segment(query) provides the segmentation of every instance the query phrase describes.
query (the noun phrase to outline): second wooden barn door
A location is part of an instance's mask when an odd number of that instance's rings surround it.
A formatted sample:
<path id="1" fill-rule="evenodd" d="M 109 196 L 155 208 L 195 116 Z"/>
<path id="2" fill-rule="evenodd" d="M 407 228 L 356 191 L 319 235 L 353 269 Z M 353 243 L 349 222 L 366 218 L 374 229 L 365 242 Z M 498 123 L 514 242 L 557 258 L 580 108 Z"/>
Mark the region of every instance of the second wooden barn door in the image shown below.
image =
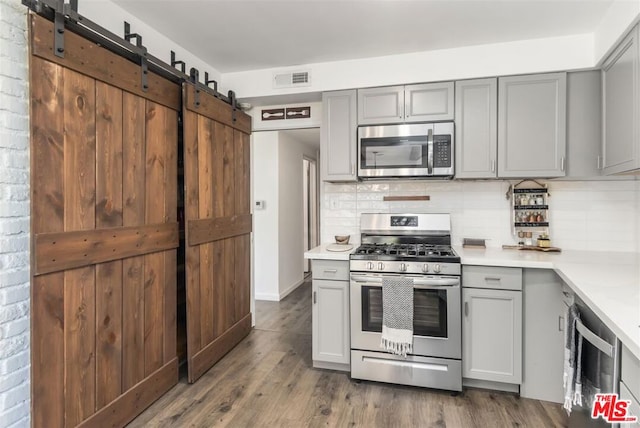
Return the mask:
<path id="1" fill-rule="evenodd" d="M 183 89 L 184 169 L 185 191 L 187 328 L 187 348 L 189 381 L 193 382 L 197 379 L 248 334 L 251 328 L 250 299 L 250 237 L 251 229 L 249 169 L 250 165 L 249 148 L 250 117 L 206 93 L 197 91 L 193 85 L 185 82 Z"/>
<path id="2" fill-rule="evenodd" d="M 31 19 L 31 206 L 33 247 L 31 299 L 32 421 L 35 428 L 123 426 L 177 382 L 179 365 L 176 356 L 176 249 L 178 245 L 177 202 L 177 153 L 180 86 L 149 72 L 149 92 L 140 90 L 140 67 L 73 33 L 65 31 L 65 58 L 53 55 L 53 23 L 32 14 Z"/>

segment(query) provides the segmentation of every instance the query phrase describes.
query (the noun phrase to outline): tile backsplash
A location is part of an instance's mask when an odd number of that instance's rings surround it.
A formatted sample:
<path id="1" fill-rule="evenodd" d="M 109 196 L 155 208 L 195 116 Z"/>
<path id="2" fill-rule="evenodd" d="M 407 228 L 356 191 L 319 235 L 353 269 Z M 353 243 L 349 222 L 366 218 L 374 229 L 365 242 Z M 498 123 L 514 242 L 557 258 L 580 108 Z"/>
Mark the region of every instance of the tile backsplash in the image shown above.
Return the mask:
<path id="1" fill-rule="evenodd" d="M 353 243 L 359 243 L 359 219 L 362 212 L 403 212 L 450 213 L 452 221 L 452 240 L 455 245 L 460 245 L 465 237 L 487 239 L 487 246 L 494 247 L 516 243 L 511 227 L 511 202 L 506 197 L 511 181 L 373 181 L 356 183 L 322 183 L 321 224 L 322 242 L 332 242 L 334 235 L 350 234 Z M 547 181 L 550 195 L 549 204 L 550 237 L 553 245 L 566 249 L 608 250 L 619 251 L 640 251 L 638 240 L 640 233 L 640 181 Z M 383 201 L 383 196 L 408 196 L 429 195 L 430 201 Z"/>

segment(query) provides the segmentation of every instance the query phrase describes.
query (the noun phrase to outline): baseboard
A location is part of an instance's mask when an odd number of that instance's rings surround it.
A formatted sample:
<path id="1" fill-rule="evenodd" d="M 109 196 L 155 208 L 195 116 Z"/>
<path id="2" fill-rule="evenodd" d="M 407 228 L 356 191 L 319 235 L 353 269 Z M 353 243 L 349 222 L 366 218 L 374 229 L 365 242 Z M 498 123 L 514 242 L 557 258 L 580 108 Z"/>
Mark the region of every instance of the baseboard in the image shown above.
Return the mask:
<path id="1" fill-rule="evenodd" d="M 291 293 L 301 285 L 304 283 L 304 278 L 299 281 L 293 284 L 284 291 L 280 292 L 280 300 L 281 300 Z"/>
<path id="2" fill-rule="evenodd" d="M 463 378 L 462 383 L 464 387 L 470 387 L 484 389 L 495 390 L 514 393 L 519 393 L 519 385 L 515 384 L 510 384 L 501 382 L 497 382 L 482 380 Z"/>
<path id="3" fill-rule="evenodd" d="M 293 284 L 283 291 L 278 294 L 272 293 L 265 293 L 255 292 L 255 300 L 274 301 L 279 301 L 283 299 L 304 283 L 304 277 L 303 279 Z"/>
<path id="4" fill-rule="evenodd" d="M 271 293 L 262 293 L 256 292 L 255 295 L 255 300 L 274 301 L 279 301 L 281 297 L 277 294 Z"/>

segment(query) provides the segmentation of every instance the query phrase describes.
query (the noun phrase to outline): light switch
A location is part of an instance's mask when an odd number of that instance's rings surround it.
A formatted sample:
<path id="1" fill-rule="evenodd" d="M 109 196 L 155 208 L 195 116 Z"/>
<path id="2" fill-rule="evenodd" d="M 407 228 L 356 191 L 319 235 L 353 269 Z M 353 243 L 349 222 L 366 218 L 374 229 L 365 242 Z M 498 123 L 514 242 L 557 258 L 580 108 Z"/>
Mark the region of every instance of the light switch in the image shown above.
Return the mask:
<path id="1" fill-rule="evenodd" d="M 255 209 L 258 210 L 264 210 L 266 206 L 266 201 L 262 200 L 259 200 L 255 201 Z"/>

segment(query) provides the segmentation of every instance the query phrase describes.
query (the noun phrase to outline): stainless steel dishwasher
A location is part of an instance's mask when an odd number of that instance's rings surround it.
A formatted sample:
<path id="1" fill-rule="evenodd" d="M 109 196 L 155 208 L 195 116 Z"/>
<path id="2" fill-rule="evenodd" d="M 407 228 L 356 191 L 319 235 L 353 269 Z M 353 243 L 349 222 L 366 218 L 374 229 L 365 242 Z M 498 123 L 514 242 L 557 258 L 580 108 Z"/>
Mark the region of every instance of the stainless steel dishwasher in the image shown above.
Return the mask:
<path id="1" fill-rule="evenodd" d="M 605 422 L 602 418 L 592 420 L 591 413 L 596 394 L 603 393 L 619 393 L 620 342 L 616 336 L 595 314 L 577 295 L 573 297 L 579 311 L 581 319 L 576 322 L 576 329 L 583 337 L 581 362 L 582 368 L 582 406 L 574 405 L 569 418 L 569 428 L 604 427 L 611 427 L 610 423 Z"/>

